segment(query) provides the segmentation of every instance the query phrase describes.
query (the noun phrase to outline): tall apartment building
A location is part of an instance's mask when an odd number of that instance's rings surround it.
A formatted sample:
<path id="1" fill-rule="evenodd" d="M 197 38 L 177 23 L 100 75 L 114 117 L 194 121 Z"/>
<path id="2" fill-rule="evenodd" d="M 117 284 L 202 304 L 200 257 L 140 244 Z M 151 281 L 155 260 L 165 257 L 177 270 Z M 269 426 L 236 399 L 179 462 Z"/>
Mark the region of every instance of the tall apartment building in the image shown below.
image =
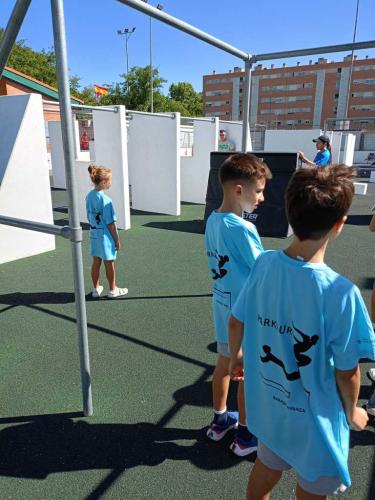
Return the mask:
<path id="1" fill-rule="evenodd" d="M 368 118 L 375 118 L 375 58 L 354 59 L 350 90 L 349 85 L 351 58 L 350 54 L 340 62 L 330 62 L 324 58 L 319 58 L 317 62 L 310 61 L 307 65 L 286 66 L 265 68 L 259 63 L 252 72 L 250 114 L 250 125 L 260 124 L 272 128 L 323 128 L 325 120 L 329 118 L 344 118 L 349 93 L 348 118 L 359 118 L 360 123 L 374 122 Z M 244 72 L 243 68 L 235 67 L 233 71 L 222 74 L 214 74 L 203 76 L 203 99 L 205 116 L 216 116 L 224 120 L 242 120 Z"/>

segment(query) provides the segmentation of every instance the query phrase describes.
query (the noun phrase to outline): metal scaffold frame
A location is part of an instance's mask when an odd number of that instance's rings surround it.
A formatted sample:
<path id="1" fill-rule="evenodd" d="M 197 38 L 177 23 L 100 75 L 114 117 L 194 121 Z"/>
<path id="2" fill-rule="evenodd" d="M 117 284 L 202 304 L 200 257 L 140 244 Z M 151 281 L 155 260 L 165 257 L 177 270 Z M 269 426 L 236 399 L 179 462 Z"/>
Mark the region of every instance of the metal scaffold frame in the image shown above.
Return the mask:
<path id="1" fill-rule="evenodd" d="M 64 227 L 8 217 L 0 215 L 0 224 L 63 236 L 70 239 L 72 246 L 72 258 L 79 343 L 82 389 L 84 414 L 88 416 L 93 414 L 90 368 L 88 344 L 86 311 L 82 257 L 82 230 L 80 224 L 78 210 L 78 195 L 74 165 L 74 151 L 72 109 L 69 86 L 67 51 L 63 0 L 51 0 L 51 7 L 59 93 L 59 101 L 62 123 L 62 133 L 69 208 L 69 226 Z M 369 41 L 344 44 L 253 55 L 237 48 L 140 0 L 116 0 L 124 4 L 222 50 L 244 61 L 245 69 L 244 99 L 242 141 L 242 151 L 246 152 L 249 148 L 247 143 L 248 137 L 247 132 L 249 119 L 251 72 L 252 66 L 255 62 L 308 55 L 330 53 L 371 48 L 375 47 L 375 40 Z M 0 79 L 30 4 L 32 0 L 17 0 L 0 43 Z M 85 109 L 85 106 L 73 106 L 73 109 Z"/>

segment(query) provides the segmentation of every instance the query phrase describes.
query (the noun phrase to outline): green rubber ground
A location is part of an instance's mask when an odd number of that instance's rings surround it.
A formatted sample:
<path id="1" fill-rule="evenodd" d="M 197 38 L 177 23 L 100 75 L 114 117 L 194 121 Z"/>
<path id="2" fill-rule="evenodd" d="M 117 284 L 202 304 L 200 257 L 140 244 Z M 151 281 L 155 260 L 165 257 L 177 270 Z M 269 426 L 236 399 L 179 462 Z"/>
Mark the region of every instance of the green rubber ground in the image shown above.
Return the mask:
<path id="1" fill-rule="evenodd" d="M 136 213 L 132 214 L 132 230 L 121 233 L 123 249 L 119 255 L 117 267 L 119 286 L 128 286 L 130 293 L 126 299 L 87 301 L 94 411 L 94 417 L 82 418 L 82 408 L 78 348 L 72 280 L 70 242 L 58 238 L 56 251 L 0 266 L 1 293 L 0 298 L 0 414 L 0 499 L 7 499 L 225 499 L 243 499 L 251 460 L 239 460 L 228 453 L 230 437 L 217 444 L 207 442 L 203 429 L 210 421 L 210 380 L 215 360 L 210 303 L 210 281 L 200 229 L 204 206 L 184 204 L 181 217 Z M 371 196 L 356 196 L 348 224 L 341 238 L 328 250 L 327 263 L 359 285 L 368 305 L 374 273 L 375 238 L 367 229 L 369 208 L 374 202 L 374 190 L 370 184 Z M 375 429 L 371 426 L 361 434 L 353 433 L 350 462 L 353 484 L 345 499 L 375 500 L 375 478 L 374 457 Z M 274 491 L 273 499 L 293 499 L 294 474 L 287 473 Z M 90 292 L 88 238 L 85 229 L 83 250 L 86 290 Z M 363 363 L 363 382 L 361 397 L 364 401 L 371 395 L 371 385 L 365 374 L 370 364 Z M 284 248 L 289 240 L 264 238 L 265 248 Z M 54 191 L 54 206 L 64 204 L 66 192 Z M 54 216 L 58 224 L 66 222 L 66 210 L 57 209 Z"/>

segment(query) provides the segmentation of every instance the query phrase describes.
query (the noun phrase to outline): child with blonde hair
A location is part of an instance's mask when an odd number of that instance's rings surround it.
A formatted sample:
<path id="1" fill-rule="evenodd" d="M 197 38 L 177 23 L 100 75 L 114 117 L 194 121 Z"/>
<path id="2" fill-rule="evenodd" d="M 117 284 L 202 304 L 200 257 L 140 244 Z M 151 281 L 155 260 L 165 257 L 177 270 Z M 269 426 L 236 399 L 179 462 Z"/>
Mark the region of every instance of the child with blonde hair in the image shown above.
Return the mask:
<path id="1" fill-rule="evenodd" d="M 87 194 L 86 201 L 86 206 L 87 218 L 90 225 L 90 254 L 93 258 L 91 274 L 93 284 L 92 297 L 98 298 L 103 291 L 103 286 L 99 283 L 100 269 L 103 260 L 109 287 L 108 298 L 114 298 L 126 295 L 128 292 L 128 288 L 120 288 L 116 285 L 115 264 L 117 253 L 121 246 L 116 224 L 116 213 L 111 199 L 104 191 L 111 187 L 112 179 L 112 173 L 110 169 L 100 166 L 90 165 L 88 169 L 91 180 L 94 185 L 94 189 Z"/>

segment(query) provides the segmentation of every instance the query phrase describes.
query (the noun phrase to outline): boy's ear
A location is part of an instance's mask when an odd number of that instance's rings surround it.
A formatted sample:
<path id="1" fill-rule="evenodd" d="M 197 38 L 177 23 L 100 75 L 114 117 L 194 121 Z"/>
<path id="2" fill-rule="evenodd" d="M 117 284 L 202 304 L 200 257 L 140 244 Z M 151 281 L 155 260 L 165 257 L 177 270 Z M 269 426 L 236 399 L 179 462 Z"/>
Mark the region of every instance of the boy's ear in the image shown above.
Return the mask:
<path id="1" fill-rule="evenodd" d="M 242 193 L 242 185 L 238 184 L 235 184 L 234 186 L 234 190 L 236 194 L 241 195 Z"/>
<path id="2" fill-rule="evenodd" d="M 346 221 L 347 221 L 348 217 L 347 215 L 344 215 L 336 222 L 332 229 L 333 229 L 336 234 L 340 234 Z"/>

